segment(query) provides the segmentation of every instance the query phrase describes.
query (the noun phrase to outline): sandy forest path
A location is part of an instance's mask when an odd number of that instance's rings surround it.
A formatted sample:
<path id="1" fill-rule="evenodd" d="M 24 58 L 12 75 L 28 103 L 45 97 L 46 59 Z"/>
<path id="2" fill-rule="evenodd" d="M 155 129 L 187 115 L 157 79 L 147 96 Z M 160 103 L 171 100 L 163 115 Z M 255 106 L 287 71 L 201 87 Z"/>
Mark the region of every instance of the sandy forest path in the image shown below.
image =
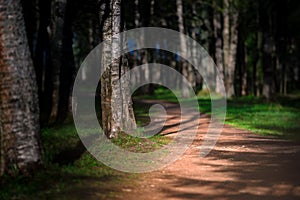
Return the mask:
<path id="1" fill-rule="evenodd" d="M 295 142 L 287 141 L 274 138 L 256 135 L 243 130 L 238 129 L 225 125 L 217 144 L 211 152 L 204 158 L 199 158 L 199 149 L 207 130 L 210 121 L 210 117 L 206 115 L 200 116 L 198 132 L 193 143 L 180 159 L 168 166 L 160 170 L 142 175 L 140 180 L 135 184 L 126 186 L 122 190 L 122 194 L 118 195 L 118 199 L 135 200 L 150 200 L 154 199 L 161 200 L 181 199 L 198 200 L 204 199 L 227 200 L 237 199 L 238 200 L 259 199 L 270 200 L 285 199 L 287 200 L 300 199 L 300 144 Z M 174 104 L 165 102 L 163 106 L 167 107 L 168 119 L 166 123 L 166 127 L 163 132 L 165 134 L 177 132 L 178 127 L 169 125 L 176 124 L 179 120 L 179 107 Z M 163 103 L 155 101 L 146 101 L 145 103 Z"/>

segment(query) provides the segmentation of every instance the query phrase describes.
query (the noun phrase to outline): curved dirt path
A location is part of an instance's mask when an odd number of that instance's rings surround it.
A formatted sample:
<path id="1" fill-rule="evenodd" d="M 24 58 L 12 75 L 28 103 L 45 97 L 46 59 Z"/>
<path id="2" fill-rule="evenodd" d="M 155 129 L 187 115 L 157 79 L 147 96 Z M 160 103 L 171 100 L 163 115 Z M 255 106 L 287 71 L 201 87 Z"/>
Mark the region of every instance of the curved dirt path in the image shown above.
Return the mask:
<path id="1" fill-rule="evenodd" d="M 199 149 L 211 119 L 206 115 L 202 115 L 199 121 L 200 123 L 197 135 L 193 143 L 183 156 L 175 162 L 161 170 L 151 173 L 143 174 L 137 182 L 122 188 L 122 194 L 118 195 L 117 199 L 135 200 L 170 199 L 183 199 L 198 200 L 203 199 L 230 200 L 234 199 L 241 200 L 254 199 L 287 200 L 300 199 L 300 145 L 299 143 L 255 135 L 243 130 L 225 126 L 215 148 L 204 158 L 199 158 Z M 179 120 L 179 107 L 171 103 L 162 103 L 167 107 L 168 113 L 168 119 L 163 133 L 172 137 L 172 134 L 181 134 L 175 132 L 179 128 L 175 125 Z M 146 101 L 142 103 L 157 103 L 157 101 Z M 190 124 L 195 125 L 196 120 Z"/>

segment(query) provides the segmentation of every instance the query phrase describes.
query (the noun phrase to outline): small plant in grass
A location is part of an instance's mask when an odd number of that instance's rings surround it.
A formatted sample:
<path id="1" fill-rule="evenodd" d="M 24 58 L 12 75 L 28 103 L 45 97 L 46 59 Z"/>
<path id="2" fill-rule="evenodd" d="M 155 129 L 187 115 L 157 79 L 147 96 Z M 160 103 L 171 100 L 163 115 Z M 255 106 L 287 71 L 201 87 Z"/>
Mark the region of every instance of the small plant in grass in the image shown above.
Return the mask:
<path id="1" fill-rule="evenodd" d="M 117 138 L 112 139 L 112 142 L 120 147 L 129 151 L 135 152 L 138 153 L 145 153 L 153 151 L 163 147 L 165 145 L 172 141 L 170 140 L 172 139 L 158 135 L 153 136 L 149 138 L 142 138 L 129 135 L 123 132 L 120 132 Z"/>

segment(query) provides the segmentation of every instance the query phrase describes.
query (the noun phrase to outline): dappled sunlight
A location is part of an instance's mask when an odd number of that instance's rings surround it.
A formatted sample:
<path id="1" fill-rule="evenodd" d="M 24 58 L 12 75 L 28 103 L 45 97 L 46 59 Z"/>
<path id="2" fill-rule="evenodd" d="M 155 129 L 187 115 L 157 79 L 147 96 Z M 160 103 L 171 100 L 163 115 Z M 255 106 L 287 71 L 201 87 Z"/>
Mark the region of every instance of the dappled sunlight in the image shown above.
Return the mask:
<path id="1" fill-rule="evenodd" d="M 202 115 L 199 122 L 198 133 L 194 141 L 184 155 L 171 165 L 168 166 L 161 171 L 145 175 L 145 180 L 140 183 L 143 190 L 135 189 L 130 194 L 126 192 L 125 197 L 130 197 L 137 196 L 142 192 L 146 199 L 193 199 L 197 200 L 202 199 L 230 200 L 235 199 L 264 199 L 277 200 L 286 199 L 288 200 L 300 198 L 300 181 L 297 175 L 300 168 L 300 143 L 267 136 L 255 135 L 243 130 L 237 129 L 227 125 L 224 126 L 220 137 L 217 144 L 209 154 L 203 158 L 199 157 L 199 151 L 204 139 L 209 126 L 214 127 L 212 123 L 209 115 Z M 172 133 L 179 122 L 175 112 L 173 111 L 172 116 L 166 123 L 163 132 L 167 132 L 171 138 L 175 134 L 183 134 L 181 133 Z M 152 193 L 156 193 L 155 198 L 151 198 Z M 198 123 L 193 121 L 194 125 Z"/>

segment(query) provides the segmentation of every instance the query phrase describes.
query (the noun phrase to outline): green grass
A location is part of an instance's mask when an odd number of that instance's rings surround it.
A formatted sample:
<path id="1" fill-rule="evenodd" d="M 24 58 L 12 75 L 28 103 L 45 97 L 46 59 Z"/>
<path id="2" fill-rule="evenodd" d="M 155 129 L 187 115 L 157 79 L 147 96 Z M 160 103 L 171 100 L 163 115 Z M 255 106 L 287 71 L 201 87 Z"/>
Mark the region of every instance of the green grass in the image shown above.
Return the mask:
<path id="1" fill-rule="evenodd" d="M 134 137 L 123 133 L 119 133 L 118 137 L 112 140 L 112 142 L 122 148 L 132 152 L 141 153 L 146 153 L 154 151 L 161 148 L 165 145 L 169 143 L 172 139 L 168 138 L 158 135 L 153 136 L 149 138 L 144 138 Z"/>
<path id="2" fill-rule="evenodd" d="M 134 180 L 138 178 L 138 175 L 123 173 L 110 168 L 106 166 L 97 160 L 89 153 L 85 149 L 80 141 L 73 123 L 69 122 L 61 126 L 49 128 L 43 128 L 41 132 L 41 137 L 44 149 L 43 156 L 43 168 L 41 169 L 31 177 L 17 176 L 13 177 L 9 176 L 3 176 L 0 180 L 0 200 L 5 199 L 64 199 L 82 199 L 86 198 L 86 193 L 91 193 L 101 199 L 107 199 L 112 198 L 120 192 L 120 188 L 130 182 L 130 185 L 135 184 Z M 160 148 L 169 142 L 169 139 L 159 136 L 155 136 L 148 138 L 140 138 L 134 137 L 124 134 L 120 134 L 119 137 L 112 140 L 116 145 L 133 152 L 149 152 Z M 145 124 L 148 117 L 145 108 L 140 107 L 135 110 L 137 115 L 145 116 L 138 121 L 138 124 Z"/>
<path id="3" fill-rule="evenodd" d="M 233 100 L 228 100 L 226 123 L 234 126 L 246 129 L 258 134 L 267 135 L 272 135 L 284 138 L 296 140 L 300 140 L 300 114 L 299 97 L 279 97 L 276 102 L 268 103 L 265 102 L 261 99 L 247 97 L 249 98 L 241 98 Z"/>
<path id="4" fill-rule="evenodd" d="M 250 96 L 246 97 L 231 99 L 227 101 L 227 105 L 226 124 L 251 131 L 256 134 L 276 136 L 282 138 L 296 140 L 300 140 L 300 92 L 296 92 L 285 97 L 281 97 L 279 96 L 275 102 L 268 103 L 261 98 L 254 97 Z M 210 94 L 207 90 L 203 90 L 198 93 L 198 99 L 199 109 L 201 113 L 211 113 L 211 99 L 216 99 L 219 97 L 214 94 Z M 163 100 L 167 100 L 172 102 L 176 102 L 176 96 L 169 90 L 160 86 L 155 92 L 155 96 L 144 96 L 140 98 Z M 188 99 L 184 101 L 190 100 Z"/>
<path id="5" fill-rule="evenodd" d="M 160 86 L 154 90 L 154 95 L 135 95 L 134 93 L 134 98 L 137 99 L 143 99 L 160 100 L 166 100 L 170 102 L 174 102 L 177 103 L 178 101 L 176 97 L 176 96 L 180 96 L 180 93 L 177 91 L 172 92 L 172 91 L 162 86 Z M 137 94 L 140 91 L 136 91 Z"/>
<path id="6" fill-rule="evenodd" d="M 296 95 L 292 95 L 285 97 L 278 97 L 276 101 L 268 103 L 261 98 L 253 97 L 243 97 L 239 98 L 231 99 L 227 101 L 227 108 L 226 119 L 225 124 L 232 125 L 232 126 L 248 130 L 256 134 L 276 136 L 282 138 L 296 140 L 300 140 L 300 94 Z M 200 94 L 198 101 L 200 108 L 199 108 L 202 113 L 211 113 L 211 100 L 204 96 L 203 98 Z"/>
<path id="7" fill-rule="evenodd" d="M 116 185 L 114 181 L 120 181 L 121 185 L 124 174 L 107 167 L 98 161 L 87 152 L 81 149 L 79 154 L 78 151 L 82 148 L 73 123 L 58 127 L 52 128 L 46 128 L 42 130 L 42 139 L 44 150 L 43 160 L 44 164 L 43 168 L 31 177 L 17 176 L 15 177 L 5 176 L 1 178 L 0 186 L 0 199 L 54 199 L 71 199 L 76 197 L 73 191 L 75 187 L 79 190 L 76 192 L 80 197 L 80 189 L 83 194 L 88 190 L 98 187 L 107 188 L 107 192 L 100 195 L 104 197 L 107 195 L 112 195 L 111 190 L 108 186 Z M 107 178 L 109 177 L 115 177 L 113 181 Z M 74 154 L 78 154 L 78 158 L 74 157 Z M 89 183 L 88 187 L 85 186 Z"/>
<path id="8" fill-rule="evenodd" d="M 6 176 L 1 177 L 0 182 L 0 199 L 80 199 L 84 199 L 88 193 L 95 195 L 101 199 L 107 199 L 112 198 L 118 194 L 121 187 L 129 182 L 135 185 L 134 181 L 138 176 L 119 172 L 103 165 L 92 156 L 82 147 L 74 126 L 71 122 L 59 127 L 44 128 L 41 135 L 44 148 L 44 153 L 43 157 L 44 167 L 31 177 L 18 176 L 14 177 Z M 296 93 L 287 97 L 278 97 L 276 102 L 268 103 L 259 98 L 251 97 L 247 97 L 228 100 L 226 123 L 236 127 L 249 130 L 256 134 L 271 135 L 289 139 L 300 140 L 300 94 Z M 120 136 L 112 141 L 122 148 L 135 152 L 148 152 L 160 148 L 168 143 L 171 140 L 161 136 L 154 136 L 146 139 L 120 134 Z M 150 105 L 140 104 L 135 104 L 135 112 L 140 126 L 147 124 L 149 120 L 148 112 Z M 177 101 L 174 93 L 163 88 L 160 88 L 156 91 L 154 96 L 138 97 L 136 98 L 160 99 L 175 102 Z M 201 113 L 210 113 L 211 101 L 208 92 L 200 92 L 198 101 Z"/>

